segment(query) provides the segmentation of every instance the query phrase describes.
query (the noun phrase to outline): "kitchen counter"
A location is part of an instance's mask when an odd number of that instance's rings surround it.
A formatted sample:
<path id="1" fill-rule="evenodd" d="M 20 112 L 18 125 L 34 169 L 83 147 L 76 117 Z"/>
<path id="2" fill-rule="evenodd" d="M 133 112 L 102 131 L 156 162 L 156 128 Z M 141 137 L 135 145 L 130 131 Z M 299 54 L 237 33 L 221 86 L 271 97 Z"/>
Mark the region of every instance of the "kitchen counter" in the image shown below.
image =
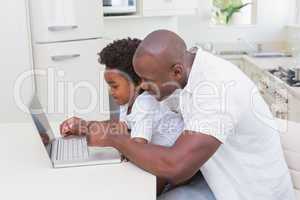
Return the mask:
<path id="1" fill-rule="evenodd" d="M 274 58 L 261 58 L 253 57 L 246 55 L 245 55 L 241 58 L 259 67 L 264 70 L 268 70 L 273 69 L 279 66 L 288 67 L 296 66 L 295 65 L 295 58 L 291 57 L 284 57 L 278 58 L 272 57 Z"/>
<path id="2" fill-rule="evenodd" d="M 283 84 L 285 88 L 287 88 L 289 93 L 295 97 L 300 100 L 300 87 L 292 87 L 287 84 L 278 78 L 272 75 L 268 72 L 268 70 L 276 68 L 279 66 L 285 67 L 287 68 L 291 68 L 296 65 L 296 61 L 295 58 L 291 57 L 271 58 L 256 58 L 249 56 L 246 55 L 241 57 L 244 61 L 246 61 L 256 66 L 264 71 L 266 75 L 273 79 L 273 80 Z"/>
<path id="3" fill-rule="evenodd" d="M 284 66 L 282 67 L 290 68 L 296 65 L 296 59 L 292 57 L 274 57 L 264 58 L 252 57 L 248 55 L 222 55 L 221 57 L 225 59 L 232 60 L 240 60 L 244 61 L 244 65 L 246 61 L 247 62 L 255 66 L 263 71 L 266 75 L 267 76 L 278 83 L 281 83 L 284 87 L 288 89 L 288 93 L 300 100 L 300 87 L 291 87 L 287 84 L 278 78 L 272 75 L 268 72 L 268 70 L 276 68 L 279 66 Z"/>

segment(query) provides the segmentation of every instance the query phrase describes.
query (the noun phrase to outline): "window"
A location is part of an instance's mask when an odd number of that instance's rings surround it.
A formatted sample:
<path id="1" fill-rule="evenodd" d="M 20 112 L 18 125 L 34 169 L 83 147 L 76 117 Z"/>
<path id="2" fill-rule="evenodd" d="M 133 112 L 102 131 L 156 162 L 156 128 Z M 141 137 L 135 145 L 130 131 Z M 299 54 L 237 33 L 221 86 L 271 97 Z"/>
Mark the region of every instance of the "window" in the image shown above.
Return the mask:
<path id="1" fill-rule="evenodd" d="M 246 25 L 255 24 L 256 20 L 256 0 L 211 0 L 212 2 L 212 15 L 211 20 L 212 24 L 217 25 Z"/>
<path id="2" fill-rule="evenodd" d="M 300 0 L 296 0 L 296 23 L 299 24 L 300 24 Z"/>

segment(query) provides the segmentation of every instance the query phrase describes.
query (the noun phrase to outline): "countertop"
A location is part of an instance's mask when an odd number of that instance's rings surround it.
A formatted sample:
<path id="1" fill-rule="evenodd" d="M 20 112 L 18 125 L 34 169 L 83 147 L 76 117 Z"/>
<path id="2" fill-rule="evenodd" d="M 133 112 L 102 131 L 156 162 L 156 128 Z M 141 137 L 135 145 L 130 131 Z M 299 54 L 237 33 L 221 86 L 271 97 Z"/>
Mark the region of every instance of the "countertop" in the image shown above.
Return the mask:
<path id="1" fill-rule="evenodd" d="M 242 58 L 247 61 L 258 66 L 259 67 L 264 70 L 268 70 L 273 69 L 279 66 L 287 67 L 289 68 L 295 66 L 296 63 L 295 58 L 291 57 L 272 58 L 262 58 L 252 57 L 247 55 L 243 55 Z"/>
<path id="2" fill-rule="evenodd" d="M 268 70 L 276 68 L 279 66 L 282 66 L 287 68 L 291 68 L 295 66 L 296 64 L 296 59 L 293 57 L 277 57 L 262 58 L 252 57 L 248 55 L 227 55 L 225 56 L 221 56 L 222 58 L 227 59 L 233 59 L 233 60 L 237 59 L 241 59 L 254 65 L 261 69 L 267 76 L 271 77 L 275 80 L 284 85 L 284 87 L 288 89 L 289 93 L 295 97 L 300 100 L 300 87 L 291 87 L 287 84 L 279 79 L 271 75 L 268 71 Z"/>
<path id="3" fill-rule="evenodd" d="M 292 57 L 272 58 L 256 58 L 249 56 L 246 55 L 241 58 L 255 65 L 264 71 L 264 72 L 275 80 L 283 84 L 285 88 L 287 88 L 290 94 L 296 98 L 300 100 L 300 87 L 292 87 L 287 84 L 276 77 L 272 75 L 268 72 L 268 70 L 276 68 L 279 66 L 285 67 L 288 68 L 293 68 L 296 64 L 296 59 Z"/>

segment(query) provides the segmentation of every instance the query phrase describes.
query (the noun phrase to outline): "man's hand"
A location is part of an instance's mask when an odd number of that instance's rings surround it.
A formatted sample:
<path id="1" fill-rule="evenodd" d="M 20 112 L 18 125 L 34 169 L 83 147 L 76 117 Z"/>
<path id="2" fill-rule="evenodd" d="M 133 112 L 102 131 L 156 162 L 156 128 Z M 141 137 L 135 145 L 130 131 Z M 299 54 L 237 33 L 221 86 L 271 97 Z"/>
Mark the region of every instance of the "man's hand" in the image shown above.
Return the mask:
<path id="1" fill-rule="evenodd" d="M 175 186 L 184 183 L 196 174 L 204 163 L 216 152 L 222 143 L 214 137 L 204 133 L 189 131 L 184 131 L 177 140 L 175 144 L 171 147 L 158 146 L 153 144 L 144 144 L 138 143 L 130 139 L 123 137 L 114 137 L 112 144 L 112 146 L 120 151 L 128 159 L 139 167 L 162 179 L 167 180 L 171 185 Z"/>
<path id="2" fill-rule="evenodd" d="M 88 122 L 82 119 L 76 117 L 72 117 L 72 118 L 65 120 L 60 126 L 60 132 L 63 137 L 71 135 L 81 136 L 82 135 L 86 135 L 88 132 L 88 127 L 87 129 L 88 123 Z"/>
<path id="3" fill-rule="evenodd" d="M 114 144 L 112 144 L 115 139 L 119 137 L 124 137 L 129 138 L 129 135 L 128 131 L 127 126 L 125 123 L 121 122 L 107 121 L 109 122 L 92 122 L 89 124 L 87 137 L 88 145 L 91 146 L 100 146 L 102 147 L 111 146 Z"/>
<path id="4" fill-rule="evenodd" d="M 89 125 L 87 137 L 88 145 L 91 146 L 103 146 L 101 147 L 109 146 L 109 142 L 105 131 L 107 128 L 107 123 L 101 123 L 93 122 Z"/>

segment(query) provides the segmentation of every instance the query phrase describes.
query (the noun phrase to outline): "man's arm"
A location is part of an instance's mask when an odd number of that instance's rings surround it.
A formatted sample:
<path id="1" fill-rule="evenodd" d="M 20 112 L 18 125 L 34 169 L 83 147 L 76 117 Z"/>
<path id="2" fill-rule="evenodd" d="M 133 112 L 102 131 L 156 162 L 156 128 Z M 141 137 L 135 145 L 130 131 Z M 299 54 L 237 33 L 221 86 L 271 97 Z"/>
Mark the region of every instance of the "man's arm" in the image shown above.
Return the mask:
<path id="1" fill-rule="evenodd" d="M 97 132 L 97 128 L 93 128 L 89 130 L 88 140 L 90 145 L 101 146 L 112 146 L 116 148 L 136 165 L 157 176 L 168 180 L 169 183 L 176 185 L 181 183 L 191 178 L 199 169 L 216 151 L 221 144 L 221 142 L 212 136 L 195 132 L 185 131 L 178 139 L 173 147 L 165 147 L 148 144 L 140 144 L 131 140 L 128 135 L 120 134 L 107 134 L 104 138 L 102 134 L 100 138 Z"/>
<path id="2" fill-rule="evenodd" d="M 156 182 L 157 188 L 156 186 L 157 195 L 160 195 L 163 191 L 166 185 L 167 185 L 167 181 L 165 179 L 158 177 L 156 178 Z M 133 138 L 131 139 L 137 143 L 144 144 L 148 144 L 148 141 L 146 139 L 140 138 Z"/>

